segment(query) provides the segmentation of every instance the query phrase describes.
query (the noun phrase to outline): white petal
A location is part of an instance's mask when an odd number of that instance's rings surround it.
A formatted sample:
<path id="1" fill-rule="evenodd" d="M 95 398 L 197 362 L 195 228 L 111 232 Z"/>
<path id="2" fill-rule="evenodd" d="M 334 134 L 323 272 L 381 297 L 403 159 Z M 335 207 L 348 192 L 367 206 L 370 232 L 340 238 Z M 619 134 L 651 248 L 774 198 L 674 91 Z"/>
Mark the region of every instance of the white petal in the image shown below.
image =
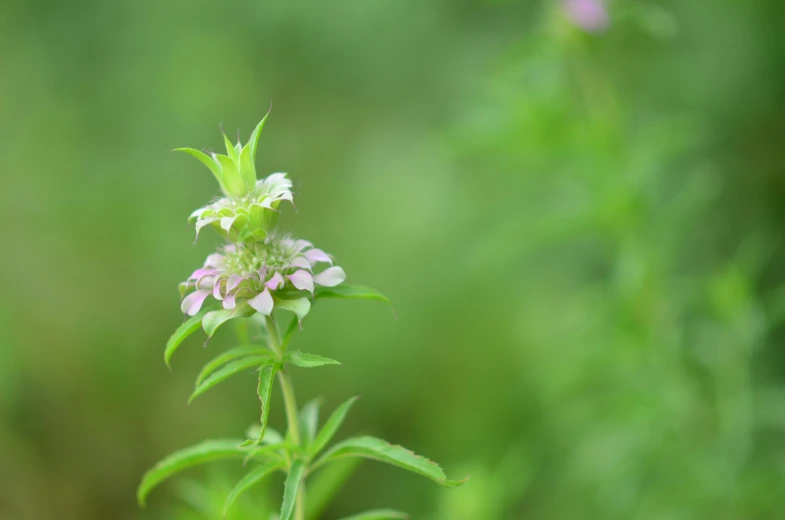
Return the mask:
<path id="1" fill-rule="evenodd" d="M 264 315 L 269 316 L 272 312 L 274 304 L 273 299 L 266 287 L 264 291 L 248 301 L 248 304 L 258 312 Z"/>
<path id="2" fill-rule="evenodd" d="M 299 270 L 291 275 L 286 276 L 298 290 L 306 290 L 313 293 L 314 289 L 314 280 L 312 275 L 307 271 L 303 270 Z"/>
<path id="3" fill-rule="evenodd" d="M 279 272 L 275 272 L 274 274 L 265 284 L 266 287 L 271 290 L 276 290 L 283 286 L 285 282 L 283 276 Z"/>
<path id="4" fill-rule="evenodd" d="M 304 253 L 307 260 L 313 265 L 319 262 L 324 262 L 328 263 L 332 265 L 333 262 L 329 255 L 328 255 L 323 251 L 319 249 L 310 249 Z"/>
<path id="5" fill-rule="evenodd" d="M 333 266 L 314 276 L 314 282 L 322 286 L 331 287 L 338 285 L 346 280 L 346 276 L 344 270 L 338 266 Z"/>

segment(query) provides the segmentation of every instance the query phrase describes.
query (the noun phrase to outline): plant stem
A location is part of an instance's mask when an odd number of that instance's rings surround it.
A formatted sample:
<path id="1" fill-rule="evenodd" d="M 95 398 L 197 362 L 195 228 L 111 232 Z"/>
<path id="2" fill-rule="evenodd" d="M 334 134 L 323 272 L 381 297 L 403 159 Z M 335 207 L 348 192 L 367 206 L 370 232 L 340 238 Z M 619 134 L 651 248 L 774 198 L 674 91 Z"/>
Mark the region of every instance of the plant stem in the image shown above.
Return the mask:
<path id="1" fill-rule="evenodd" d="M 283 395 L 288 426 L 288 432 L 294 445 L 299 445 L 301 441 L 299 427 L 298 411 L 295 394 L 291 379 L 287 371 L 283 369 L 278 371 L 278 376 Z M 265 322 L 270 342 L 270 347 L 279 358 L 282 358 L 283 354 L 280 337 L 276 326 L 271 317 L 266 317 Z M 294 520 L 305 520 L 305 489 L 304 482 L 301 482 L 299 487 L 295 505 Z"/>

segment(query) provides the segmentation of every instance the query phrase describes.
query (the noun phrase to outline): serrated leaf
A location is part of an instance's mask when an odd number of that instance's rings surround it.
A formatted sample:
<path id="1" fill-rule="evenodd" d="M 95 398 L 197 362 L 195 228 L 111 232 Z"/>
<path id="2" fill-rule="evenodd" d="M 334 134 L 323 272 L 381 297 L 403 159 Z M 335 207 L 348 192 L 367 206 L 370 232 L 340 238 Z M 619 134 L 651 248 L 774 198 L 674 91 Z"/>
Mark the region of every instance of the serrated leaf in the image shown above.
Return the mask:
<path id="1" fill-rule="evenodd" d="M 319 453 L 329 442 L 335 434 L 341 425 L 350 409 L 359 397 L 355 396 L 342 403 L 330 416 L 320 431 L 319 431 L 309 449 L 309 455 L 312 457 Z"/>
<path id="2" fill-rule="evenodd" d="M 241 494 L 260 482 L 267 476 L 277 470 L 283 467 L 282 463 L 276 461 L 261 465 L 247 473 L 232 489 L 226 499 L 223 509 L 223 515 L 226 516 L 229 509 L 234 502 Z"/>
<path id="3" fill-rule="evenodd" d="M 243 443 L 243 446 L 252 445 L 258 445 L 264 438 L 266 431 L 269 414 L 272 392 L 274 385 L 274 378 L 279 368 L 277 363 L 270 361 L 263 366 L 260 371 L 257 388 L 257 392 L 261 405 L 261 414 L 260 418 L 261 428 L 257 438 L 255 441 L 248 440 Z"/>
<path id="4" fill-rule="evenodd" d="M 387 463 L 427 477 L 444 486 L 451 487 L 462 485 L 466 480 L 456 481 L 448 479 L 441 468 L 435 463 L 400 446 L 390 444 L 384 440 L 368 436 L 363 436 L 342 441 L 333 447 L 327 452 L 314 464 L 314 468 L 331 460 L 344 457 L 363 457 Z"/>
<path id="5" fill-rule="evenodd" d="M 304 298 L 290 299 L 275 298 L 274 303 L 276 309 L 286 310 L 295 313 L 297 319 L 301 321 L 308 313 L 311 307 L 311 303 L 308 298 L 302 297 Z"/>
<path id="6" fill-rule="evenodd" d="M 309 400 L 301 409 L 299 415 L 299 420 L 303 437 L 303 446 L 309 446 L 313 439 L 315 438 L 318 425 L 319 410 L 322 400 L 319 398 Z"/>
<path id="7" fill-rule="evenodd" d="M 206 440 L 198 444 L 175 452 L 166 457 L 145 473 L 137 491 L 137 498 L 140 506 L 144 507 L 146 498 L 150 491 L 162 482 L 178 472 L 197 465 L 216 460 L 227 459 L 243 459 L 248 451 L 238 448 L 239 440 L 233 439 Z"/>
<path id="8" fill-rule="evenodd" d="M 305 463 L 301 460 L 295 460 L 290 469 L 285 482 L 283 499 L 280 517 L 280 520 L 290 520 L 295 506 L 298 490 L 305 471 Z"/>
<path id="9" fill-rule="evenodd" d="M 391 301 L 385 295 L 373 288 L 365 286 L 343 283 L 333 287 L 317 287 L 315 294 L 315 299 L 324 298 L 366 299 L 376 300 L 388 303 Z"/>
<path id="10" fill-rule="evenodd" d="M 341 363 L 335 360 L 317 355 L 305 353 L 298 351 L 293 351 L 288 354 L 288 361 L 298 367 L 307 368 L 329 365 L 340 365 Z"/>
<path id="11" fill-rule="evenodd" d="M 263 118 L 257 125 L 253 131 L 250 137 L 248 142 L 248 146 L 250 146 L 251 158 L 255 163 L 258 141 L 264 127 L 267 118 L 269 115 L 270 111 L 269 109 Z"/>
<path id="12" fill-rule="evenodd" d="M 166 365 L 169 366 L 171 357 L 183 341 L 200 327 L 203 319 L 209 312 L 219 308 L 219 305 L 212 305 L 203 309 L 198 313 L 188 319 L 179 326 L 174 333 L 168 340 L 165 348 L 164 357 Z"/>
<path id="13" fill-rule="evenodd" d="M 408 519 L 409 515 L 402 512 L 389 509 L 379 509 L 361 513 L 347 517 L 342 518 L 341 520 L 395 520 Z"/>
<path id="14" fill-rule="evenodd" d="M 209 168 L 221 187 L 223 187 L 222 171 L 220 165 L 206 154 L 198 150 L 190 148 L 177 148 L 172 151 L 176 151 L 188 153 L 199 160 Z"/>
<path id="15" fill-rule="evenodd" d="M 229 362 L 237 359 L 251 356 L 268 357 L 271 355 L 270 351 L 260 345 L 243 345 L 231 348 L 214 358 L 205 365 L 197 377 L 195 386 L 198 387 L 201 382 L 219 368 Z"/>
<path id="16" fill-rule="evenodd" d="M 202 320 L 202 326 L 207 335 L 211 337 L 221 325 L 232 319 L 247 317 L 253 315 L 256 311 L 246 302 L 242 302 L 233 309 L 227 309 L 215 310 L 206 314 Z"/>
<path id="17" fill-rule="evenodd" d="M 215 372 L 201 383 L 196 388 L 189 398 L 189 403 L 194 399 L 219 383 L 244 370 L 260 366 L 268 361 L 268 357 L 257 356 L 253 356 L 231 362 Z"/>

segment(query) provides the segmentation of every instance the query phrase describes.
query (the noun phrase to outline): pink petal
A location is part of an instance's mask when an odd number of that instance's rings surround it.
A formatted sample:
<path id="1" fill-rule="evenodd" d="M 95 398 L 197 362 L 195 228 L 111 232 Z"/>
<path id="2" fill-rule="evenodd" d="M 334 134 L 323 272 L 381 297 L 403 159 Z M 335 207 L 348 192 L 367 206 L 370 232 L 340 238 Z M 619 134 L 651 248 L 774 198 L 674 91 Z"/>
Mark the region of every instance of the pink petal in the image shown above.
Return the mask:
<path id="1" fill-rule="evenodd" d="M 192 316 L 198 313 L 204 301 L 211 292 L 208 290 L 197 290 L 186 296 L 181 303 L 181 311 L 188 315 Z"/>
<path id="2" fill-rule="evenodd" d="M 306 258 L 302 256 L 298 256 L 289 262 L 289 267 L 297 267 L 303 269 L 311 270 L 311 264 Z"/>
<path id="3" fill-rule="evenodd" d="M 299 239 L 294 242 L 294 246 L 295 250 L 300 251 L 306 247 L 312 247 L 312 243 L 306 240 Z"/>
<path id="4" fill-rule="evenodd" d="M 314 282 L 322 286 L 331 287 L 338 285 L 344 281 L 345 281 L 346 277 L 344 270 L 339 266 L 333 266 L 314 276 Z"/>
<path id="5" fill-rule="evenodd" d="M 226 278 L 224 274 L 223 276 L 215 278 L 213 288 L 213 297 L 218 300 L 223 300 L 222 289 L 222 282 L 225 289 Z"/>
<path id="6" fill-rule="evenodd" d="M 226 292 L 228 293 L 232 291 L 243 281 L 243 277 L 237 274 L 233 274 L 229 276 L 229 278 L 226 287 Z"/>
<path id="7" fill-rule="evenodd" d="M 196 270 L 190 275 L 189 280 L 194 279 L 199 279 L 205 276 L 217 274 L 217 270 L 213 269 L 205 268 L 201 268 Z"/>
<path id="8" fill-rule="evenodd" d="M 269 316 L 272 312 L 274 304 L 273 299 L 266 287 L 264 291 L 248 301 L 249 305 L 261 314 Z"/>
<path id="9" fill-rule="evenodd" d="M 196 284 L 197 288 L 202 289 L 206 289 L 212 291 L 213 281 L 213 276 L 204 276 L 198 280 Z"/>
<path id="10" fill-rule="evenodd" d="M 265 284 L 266 287 L 271 290 L 276 290 L 283 286 L 285 282 L 283 276 L 279 272 L 275 272 L 274 274 Z"/>
<path id="11" fill-rule="evenodd" d="M 219 253 L 213 253 L 208 256 L 205 262 L 205 267 L 212 267 L 216 268 L 220 266 L 223 261 L 223 255 Z"/>
<path id="12" fill-rule="evenodd" d="M 307 260 L 314 266 L 317 262 L 325 262 L 331 264 L 333 263 L 332 259 L 323 251 L 319 249 L 310 249 L 304 253 Z"/>
<path id="13" fill-rule="evenodd" d="M 298 290 L 306 290 L 313 293 L 314 289 L 314 279 L 312 275 L 307 271 L 303 270 L 299 270 L 292 274 L 287 276 L 287 277 Z"/>
<path id="14" fill-rule="evenodd" d="M 234 309 L 236 305 L 235 299 L 237 294 L 237 292 L 231 292 L 233 293 L 228 293 L 225 297 L 223 301 L 223 307 L 226 309 Z"/>

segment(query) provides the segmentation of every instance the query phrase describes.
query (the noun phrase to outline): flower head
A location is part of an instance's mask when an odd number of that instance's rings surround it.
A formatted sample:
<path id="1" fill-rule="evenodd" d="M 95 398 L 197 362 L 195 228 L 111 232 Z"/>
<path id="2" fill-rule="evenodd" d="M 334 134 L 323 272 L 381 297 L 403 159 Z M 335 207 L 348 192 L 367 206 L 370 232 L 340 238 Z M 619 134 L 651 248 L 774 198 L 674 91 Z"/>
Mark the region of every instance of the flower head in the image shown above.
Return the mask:
<path id="1" fill-rule="evenodd" d="M 562 7 L 567 16 L 573 24 L 588 32 L 601 32 L 608 28 L 609 22 L 609 15 L 603 0 L 562 0 Z"/>
<path id="2" fill-rule="evenodd" d="M 256 312 L 269 316 L 275 307 L 294 311 L 300 320 L 308 313 L 316 285 L 331 287 L 341 284 L 347 278 L 342 268 L 334 265 L 331 257 L 305 240 L 297 240 L 286 235 L 274 234 L 268 236 L 264 241 L 251 244 L 226 245 L 221 252 L 209 255 L 203 267 L 195 271 L 181 286 L 181 292 L 188 293 L 182 301 L 181 310 L 186 314 L 192 316 L 198 313 L 206 299 L 210 297 L 222 302 L 224 309 L 231 310 L 245 303 Z M 318 264 L 328 264 L 327 268 L 316 273 Z"/>
<path id="3" fill-rule="evenodd" d="M 263 129 L 267 114 L 252 132 L 248 142 L 243 146 L 239 141 L 235 146 L 223 135 L 227 154 L 205 153 L 191 148 L 179 148 L 175 150 L 187 153 L 195 157 L 209 168 L 218 182 L 225 196 L 210 204 L 193 212 L 190 218 L 196 220 L 197 237 L 201 228 L 209 224 L 220 234 L 231 241 L 253 241 L 262 240 L 277 220 L 277 208 L 281 200 L 292 202 L 291 183 L 283 173 L 272 174 L 263 180 L 257 182 L 255 166 L 256 151 L 259 137 Z"/>

